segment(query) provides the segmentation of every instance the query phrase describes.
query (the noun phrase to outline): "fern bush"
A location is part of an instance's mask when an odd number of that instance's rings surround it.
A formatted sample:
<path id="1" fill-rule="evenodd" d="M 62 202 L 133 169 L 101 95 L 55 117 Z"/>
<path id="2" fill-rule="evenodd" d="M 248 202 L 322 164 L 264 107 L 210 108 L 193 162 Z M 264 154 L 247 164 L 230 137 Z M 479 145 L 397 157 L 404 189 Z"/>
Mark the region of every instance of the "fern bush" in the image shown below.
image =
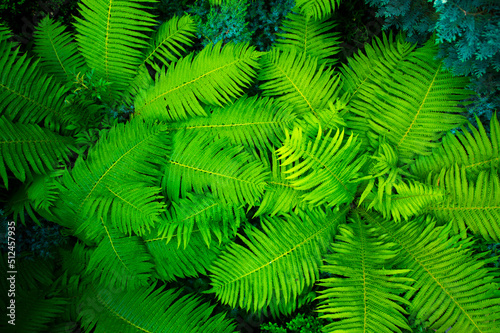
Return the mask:
<path id="1" fill-rule="evenodd" d="M 155 19 L 149 11 L 151 4 L 144 0 L 83 0 L 74 37 L 48 17 L 40 24 L 36 59 L 20 53 L 5 27 L 0 28 L 0 176 L 11 197 L 8 206 L 17 221 L 23 222 L 24 214 L 38 215 L 63 227 L 76 241 L 60 247 L 60 261 L 17 262 L 16 329 L 23 332 L 66 332 L 79 325 L 87 332 L 233 332 L 237 326 L 216 304 L 262 316 L 287 316 L 305 304 L 317 301 L 324 332 L 402 332 L 418 325 L 442 332 L 499 332 L 500 310 L 497 258 L 472 251 L 475 238 L 500 243 L 500 189 L 499 166 L 500 126 L 496 115 L 491 118 L 489 137 L 482 124 L 452 135 L 451 129 L 468 124 L 457 102 L 470 96 L 467 78 L 451 76 L 435 58 L 438 49 L 431 41 L 419 49 L 401 36 L 385 35 L 339 66 L 334 56 L 339 43 L 326 20 L 340 1 L 298 1 L 284 28 L 283 38 L 268 52 L 260 52 L 247 43 L 209 44 L 197 54 L 185 52 L 195 37 L 195 22 L 190 16 L 174 17 L 154 31 Z M 90 73 L 100 88 L 98 105 L 90 93 L 69 100 L 79 73 Z M 130 119 L 111 119 L 102 105 L 134 105 Z M 185 278 L 208 278 L 210 285 L 198 294 L 181 285 Z M 253 97 L 245 94 L 248 88 L 257 81 L 262 93 Z M 7 272 L 5 253 L 0 265 Z M 1 297 L 5 308 L 10 300 Z"/>

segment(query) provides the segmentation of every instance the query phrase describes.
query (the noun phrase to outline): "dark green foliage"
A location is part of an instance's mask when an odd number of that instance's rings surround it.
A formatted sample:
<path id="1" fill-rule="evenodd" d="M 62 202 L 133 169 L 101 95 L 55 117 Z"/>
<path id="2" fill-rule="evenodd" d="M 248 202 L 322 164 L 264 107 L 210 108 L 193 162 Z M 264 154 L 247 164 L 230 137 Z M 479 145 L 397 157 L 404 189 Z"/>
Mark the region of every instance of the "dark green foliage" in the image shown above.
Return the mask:
<path id="1" fill-rule="evenodd" d="M 263 332 L 278 333 L 321 333 L 322 323 L 318 318 L 311 315 L 305 315 L 301 313 L 298 313 L 297 316 L 286 323 L 285 327 L 279 325 L 275 323 L 270 323 L 262 324 L 260 328 Z"/>
<path id="2" fill-rule="evenodd" d="M 17 256 L 22 256 L 24 260 L 28 260 L 33 261 L 43 259 L 55 259 L 58 248 L 66 244 L 68 238 L 62 235 L 62 226 L 42 219 L 36 224 L 27 217 L 28 222 L 27 226 L 17 222 L 14 235 L 15 243 L 15 248 Z M 10 220 L 0 208 L 0 233 L 1 237 L 0 242 L 1 249 L 7 249 L 7 227 Z"/>
<path id="3" fill-rule="evenodd" d="M 14 136 L 0 141 L 5 188 L 9 182 L 9 214 L 29 226 L 25 214 L 57 223 L 70 238 L 54 260 L 18 260 L 19 312 L 23 332 L 57 332 L 76 323 L 88 332 L 235 332 L 237 320 L 256 328 L 270 316 L 276 320 L 301 312 L 319 311 L 323 332 L 400 332 L 416 325 L 442 331 L 498 333 L 500 314 L 497 259 L 482 249 L 475 250 L 472 236 L 499 243 L 500 239 L 500 127 L 496 115 L 492 117 L 490 138 L 483 129 L 451 135 L 448 131 L 467 122 L 458 103 L 471 95 L 466 80 L 443 71 L 432 41 L 419 48 L 405 41 L 403 36 L 382 35 L 342 65 L 334 57 L 339 43 L 327 18 L 340 1 L 301 0 L 282 26 L 284 41 L 275 42 L 267 53 L 245 42 L 221 41 L 194 52 L 187 51 L 195 42 L 195 24 L 191 16 L 175 17 L 157 26 L 149 0 L 83 0 L 75 35 L 67 34 L 55 22 L 43 21 L 40 37 L 36 60 L 22 54 L 8 39 L 8 30 L 0 26 L 0 84 L 0 133 L 23 129 L 24 136 L 38 136 L 28 141 Z M 112 110 L 134 110 L 128 119 L 112 119 Z M 262 92 L 250 97 L 244 94 L 251 85 L 259 85 Z M 302 315 L 287 329 L 298 330 Z M 54 138 L 68 138 L 54 147 Z M 0 266 L 6 272 L 6 254 Z"/>

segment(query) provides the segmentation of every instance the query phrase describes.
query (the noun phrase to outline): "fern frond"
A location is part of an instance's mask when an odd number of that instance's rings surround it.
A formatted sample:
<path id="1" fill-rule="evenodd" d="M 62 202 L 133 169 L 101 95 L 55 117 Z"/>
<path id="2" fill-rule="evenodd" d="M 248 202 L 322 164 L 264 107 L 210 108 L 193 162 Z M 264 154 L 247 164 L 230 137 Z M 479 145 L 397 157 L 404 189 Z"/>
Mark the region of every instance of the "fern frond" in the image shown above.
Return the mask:
<path id="1" fill-rule="evenodd" d="M 303 190 L 299 190 L 291 185 L 291 181 L 286 178 L 286 172 L 295 166 L 296 162 L 285 166 L 279 164 L 276 153 L 274 151 L 271 157 L 271 164 L 272 176 L 265 191 L 258 210 L 256 211 L 254 216 L 260 216 L 263 214 L 269 214 L 271 217 L 281 213 L 281 214 L 298 209 L 304 209 L 308 206 L 302 201 L 302 197 L 307 193 Z"/>
<path id="2" fill-rule="evenodd" d="M 10 29 L 1 22 L 0 23 L 0 43 L 4 41 L 5 41 L 11 37 L 12 37 L 12 33 Z"/>
<path id="3" fill-rule="evenodd" d="M 193 116 L 207 116 L 200 103 L 221 106 L 228 103 L 232 98 L 242 96 L 243 88 L 248 86 L 256 74 L 254 69 L 258 67 L 258 59 L 261 54 L 253 49 L 255 48 L 243 43 L 235 44 L 227 44 L 222 47 L 222 41 L 213 46 L 207 46 L 193 58 L 193 53 L 171 65 L 165 74 L 164 69 L 157 79 L 154 86 L 146 91 L 139 92 L 135 101 L 136 109 L 136 116 L 141 116 L 147 119 L 156 119 L 164 121 L 174 121 L 183 120 Z"/>
<path id="4" fill-rule="evenodd" d="M 372 101 L 367 97 L 373 90 L 378 89 L 383 78 L 391 78 L 393 72 L 416 46 L 406 42 L 403 34 L 398 34 L 394 39 L 392 33 L 388 36 L 382 33 L 382 39 L 375 37 L 371 45 L 366 43 L 364 50 L 366 54 L 360 52 L 349 58 L 347 64 L 343 64 L 341 69 L 342 90 L 342 94 L 347 96 L 347 104 L 354 112 L 349 112 L 346 116 L 347 127 L 351 129 L 363 139 L 365 146 L 371 141 L 377 141 L 377 139 L 370 130 L 368 112 L 372 107 Z"/>
<path id="5" fill-rule="evenodd" d="M 478 174 L 476 181 L 469 181 L 466 176 L 466 171 L 464 167 L 460 168 L 456 166 L 444 173 L 439 177 L 441 185 L 449 194 L 447 200 L 437 202 L 428 208 L 429 212 L 441 220 L 448 221 L 453 220 L 453 228 L 456 233 L 460 233 L 464 239 L 468 229 L 475 234 L 483 237 L 487 240 L 500 242 L 500 181 L 498 172 L 495 169 L 482 171 Z"/>
<path id="6" fill-rule="evenodd" d="M 187 196 L 187 193 L 193 191 L 199 195 L 209 191 L 216 197 L 227 203 L 238 204 L 246 203 L 254 206 L 263 193 L 268 177 L 268 172 L 261 162 L 255 159 L 240 146 L 233 146 L 227 145 L 226 140 L 190 133 L 186 135 L 179 131 L 174 138 L 173 150 L 165 171 L 165 175 L 162 181 L 162 186 L 169 199 L 176 201 Z"/>
<path id="7" fill-rule="evenodd" d="M 160 219 L 160 214 L 164 209 L 161 200 L 163 199 L 160 194 L 161 188 L 148 186 L 142 183 L 124 183 L 121 187 L 107 186 L 109 192 L 88 198 L 81 208 L 80 215 L 87 217 L 85 222 L 83 222 L 75 232 L 85 231 L 88 236 L 93 237 L 102 233 L 102 224 L 94 222 L 102 218 L 104 224 L 114 226 L 123 233 L 127 235 L 135 234 L 140 236 L 149 231 Z"/>
<path id="8" fill-rule="evenodd" d="M 413 174 L 418 176 L 425 180 L 430 172 L 437 174 L 444 168 L 448 169 L 457 163 L 459 167 L 464 167 L 468 176 L 475 178 L 481 170 L 487 170 L 491 168 L 500 169 L 500 127 L 496 112 L 492 117 L 490 123 L 490 138 L 487 134 L 481 122 L 477 118 L 478 129 L 471 125 L 468 126 L 472 133 L 465 129 L 461 132 L 454 134 L 450 133 L 443 138 L 442 145 L 438 148 L 434 150 L 432 155 L 428 156 L 421 156 L 409 167 Z"/>
<path id="9" fill-rule="evenodd" d="M 143 237 L 147 248 L 153 258 L 155 265 L 155 269 L 160 278 L 170 281 L 176 280 L 177 278 L 194 277 L 200 274 L 207 275 L 207 269 L 216 259 L 224 246 L 219 244 L 213 239 L 207 245 L 199 229 L 195 226 L 191 232 L 188 246 L 184 248 L 178 246 L 183 237 L 178 234 L 172 235 L 171 240 L 167 243 L 167 237 L 158 236 L 159 230 L 153 230 L 150 234 Z"/>
<path id="10" fill-rule="evenodd" d="M 323 138 L 320 130 L 315 140 L 310 140 L 302 134 L 302 130 L 296 127 L 290 136 L 289 132 L 283 146 L 277 151 L 283 166 L 296 162 L 295 166 L 286 172 L 291 185 L 296 189 L 307 191 L 302 197 L 303 201 L 315 206 L 326 203 L 331 206 L 352 201 L 356 192 L 357 184 L 351 180 L 358 178 L 358 172 L 366 160 L 359 155 L 359 145 L 352 135 L 343 143 L 344 131 L 337 130 L 333 138 L 330 131 Z"/>
<path id="11" fill-rule="evenodd" d="M 329 17 L 335 10 L 335 7 L 340 5 L 341 0 L 297 0 L 296 5 L 301 13 L 305 13 L 307 16 L 311 16 L 316 19 L 321 19 Z"/>
<path id="12" fill-rule="evenodd" d="M 76 43 L 73 43 L 73 36 L 65 31 L 65 27 L 48 16 L 41 20 L 35 31 L 34 36 L 35 41 L 33 50 L 41 59 L 40 64 L 44 69 L 46 73 L 55 77 L 60 83 L 65 84 L 75 80 L 75 73 L 85 72 L 85 59 L 78 51 Z"/>
<path id="13" fill-rule="evenodd" d="M 438 146 L 437 141 L 448 131 L 462 124 L 466 119 L 459 113 L 463 110 L 457 106 L 458 101 L 468 98 L 468 91 L 464 89 L 469 79 L 454 76 L 441 70 L 441 62 L 435 59 L 437 52 L 437 47 L 428 43 L 423 47 L 411 53 L 393 72 L 392 76 L 385 76 L 377 86 L 373 85 L 370 91 L 365 91 L 364 98 L 371 103 L 370 108 L 366 108 L 361 111 L 367 119 L 373 136 L 385 135 L 387 139 L 398 151 L 401 161 L 410 163 L 416 155 L 427 155 L 431 154 L 431 149 Z M 353 112 L 358 113 L 353 107 Z"/>
<path id="14" fill-rule="evenodd" d="M 76 38 L 81 53 L 85 59 L 89 68 L 95 69 L 96 76 L 112 83 L 108 88 L 107 94 L 101 97 L 110 103 L 118 101 L 136 75 L 138 67 L 144 60 L 143 50 L 149 46 L 147 42 L 147 34 L 152 31 L 156 22 L 147 10 L 151 8 L 147 4 L 149 0 L 84 0 L 79 3 L 81 18 L 77 16 L 75 25 L 77 33 Z"/>
<path id="15" fill-rule="evenodd" d="M 62 136 L 35 124 L 12 123 L 6 116 L 0 116 L 0 174 L 4 182 L 6 188 L 8 188 L 8 181 L 7 170 L 11 171 L 15 177 L 22 181 L 32 180 L 35 174 L 39 175 L 44 174 L 53 169 L 59 160 L 67 160 L 72 148 L 74 151 L 74 139 L 70 137 Z"/>
<path id="16" fill-rule="evenodd" d="M 384 217 L 391 215 L 396 222 L 400 222 L 401 218 L 408 220 L 410 217 L 425 213 L 429 206 L 442 201 L 446 196 L 443 190 L 438 188 L 432 187 L 415 181 L 405 182 L 402 181 L 395 184 L 394 188 L 397 194 L 393 194 L 389 197 L 388 195 L 382 202 L 385 202 L 385 209 L 381 210 L 384 212 Z"/>
<path id="17" fill-rule="evenodd" d="M 227 140 L 234 145 L 241 145 L 251 148 L 256 148 L 262 151 L 272 150 L 280 146 L 284 138 L 284 129 L 292 130 L 296 117 L 291 108 L 288 104 L 269 98 L 248 97 L 243 96 L 230 105 L 223 107 L 212 107 L 208 117 L 196 117 L 183 122 L 172 124 L 171 129 L 182 130 L 189 132 L 193 131 L 207 136 L 216 135 Z"/>
<path id="18" fill-rule="evenodd" d="M 494 293 L 498 288 L 498 283 L 493 272 L 485 266 L 488 261 L 472 254 L 468 248 L 473 244 L 469 239 L 457 242 L 457 236 L 450 238 L 451 226 L 437 227 L 433 220 L 420 218 L 408 223 L 395 225 L 393 222 L 367 216 L 372 226 L 377 227 L 379 234 L 385 234 L 386 242 L 398 244 L 399 254 L 399 266 L 411 270 L 406 276 L 417 281 L 412 285 L 414 289 L 407 292 L 404 297 L 411 302 L 409 317 L 419 322 L 426 322 L 428 327 L 443 332 L 451 327 L 451 332 L 478 332 L 491 333 L 498 332 L 500 320 L 500 298 Z"/>
<path id="19" fill-rule="evenodd" d="M 143 240 L 137 236 L 127 236 L 116 229 L 106 225 L 100 220 L 107 235 L 92 253 L 85 274 L 89 275 L 95 283 L 108 288 L 128 289 L 132 290 L 141 286 L 145 286 L 152 275 L 154 266 L 152 258 L 147 250 Z"/>
<path id="20" fill-rule="evenodd" d="M 336 26 L 331 20 L 324 19 L 320 20 L 316 20 L 301 14 L 290 12 L 282 23 L 282 29 L 286 32 L 277 35 L 286 39 L 277 39 L 275 44 L 277 48 L 285 50 L 290 49 L 294 49 L 298 52 L 302 52 L 318 59 L 318 65 L 333 66 L 338 60 L 330 58 L 340 51 L 338 33 L 329 32 Z"/>
<path id="21" fill-rule="evenodd" d="M 69 110 L 64 108 L 64 103 L 65 95 L 69 92 L 68 88 L 56 83 L 54 79 L 41 73 L 39 68 L 38 61 L 32 61 L 28 59 L 26 53 L 19 57 L 19 47 L 11 51 L 12 43 L 0 43 L 0 115 L 6 115 L 13 121 L 24 123 L 39 123 L 43 121 L 46 127 L 58 130 L 61 124 L 67 122 L 70 115 Z"/>
<path id="22" fill-rule="evenodd" d="M 335 234 L 337 225 L 345 218 L 345 210 L 328 216 L 318 211 L 306 213 L 299 215 L 292 214 L 281 217 L 267 218 L 262 223 L 263 232 L 253 228 L 247 231 L 247 238 L 240 237 L 246 247 L 235 243 L 231 244 L 214 263 L 210 268 L 212 283 L 212 288 L 208 292 L 215 293 L 219 300 L 233 307 L 237 306 L 257 312 L 262 310 L 271 305 L 271 300 L 275 299 L 274 304 L 282 303 L 287 304 L 294 302 L 296 298 L 307 286 L 311 286 L 319 278 L 319 266 L 321 262 L 321 257 L 326 251 Z"/>
<path id="23" fill-rule="evenodd" d="M 353 224 L 341 225 L 336 240 L 332 245 L 333 255 L 325 255 L 326 266 L 322 266 L 320 270 L 335 276 L 320 280 L 319 285 L 326 287 L 317 298 L 321 302 L 318 309 L 321 318 L 327 318 L 336 320 L 323 327 L 324 332 L 401 332 L 402 328 L 410 330 L 406 318 L 402 315 L 407 313 L 400 304 L 411 304 L 399 295 L 410 288 L 407 284 L 414 280 L 401 276 L 410 270 L 394 268 L 392 262 L 398 253 L 394 248 L 393 244 L 383 243 L 358 216 L 352 220 Z"/>
<path id="24" fill-rule="evenodd" d="M 271 96 L 293 105 L 296 112 L 300 114 L 309 112 L 318 117 L 317 110 L 323 109 L 327 107 L 329 101 L 335 99 L 339 92 L 339 78 L 332 69 L 325 69 L 324 65 L 318 66 L 316 58 L 313 58 L 303 53 L 298 53 L 293 49 L 284 51 L 274 48 L 262 58 L 262 68 L 259 73 L 258 79 L 266 82 L 262 83 L 259 88 L 263 90 L 263 96 Z"/>
<path id="25" fill-rule="evenodd" d="M 205 332 L 230 333 L 235 330 L 235 325 L 225 317 L 224 313 L 212 314 L 214 307 L 189 294 L 181 297 L 181 290 L 167 289 L 163 286 L 158 287 L 155 284 L 132 291 L 121 290 L 111 293 L 108 289 L 91 287 L 82 299 L 89 299 L 94 301 L 84 303 L 79 315 L 85 331 L 99 333 L 110 332 L 110 331 L 131 333 L 158 332 L 175 332 L 192 333 Z"/>
<path id="26" fill-rule="evenodd" d="M 118 124 L 106 133 L 90 151 L 86 160 L 82 155 L 77 159 L 71 172 L 66 172 L 60 180 L 62 186 L 61 197 L 65 199 L 60 201 L 54 209 L 54 215 L 65 217 L 59 220 L 62 225 L 75 230 L 90 217 L 81 213 L 85 210 L 90 211 L 98 211 L 105 215 L 109 212 L 111 201 L 106 200 L 101 201 L 97 198 L 107 198 L 114 197 L 113 204 L 123 207 L 123 214 L 128 209 L 149 212 L 151 207 L 133 207 L 134 202 L 126 202 L 130 196 L 141 196 L 138 192 L 127 194 L 122 193 L 122 189 L 135 186 L 142 189 L 152 205 L 158 196 L 151 196 L 152 188 L 158 187 L 161 176 L 160 166 L 164 165 L 170 150 L 170 136 L 163 125 L 146 124 L 141 120 L 135 120 L 125 124 Z M 104 237 L 104 231 L 100 226 L 100 220 L 94 218 L 91 222 L 96 226 L 89 229 L 89 231 L 101 230 L 96 234 Z M 121 224 L 119 216 L 115 223 Z"/>
<path id="27" fill-rule="evenodd" d="M 168 21 L 161 24 L 157 31 L 152 36 L 149 49 L 146 52 L 146 57 L 142 63 L 152 65 L 157 61 L 167 67 L 169 66 L 171 62 L 177 61 L 185 50 L 184 46 L 191 46 L 193 43 L 194 34 L 196 31 L 196 26 L 192 18 L 188 15 L 180 17 L 175 16 Z"/>
<path id="28" fill-rule="evenodd" d="M 177 246 L 181 246 L 182 242 L 184 249 L 188 244 L 192 233 L 195 226 L 208 247 L 212 242 L 212 232 L 218 240 L 219 244 L 226 241 L 234 236 L 241 222 L 246 220 L 244 211 L 241 207 L 234 205 L 228 205 L 216 199 L 208 193 L 204 195 L 194 195 L 188 194 L 187 198 L 182 198 L 177 202 L 172 202 L 170 208 L 165 213 L 158 226 L 158 235 L 165 239 L 168 244 L 176 232 Z"/>
<path id="29" fill-rule="evenodd" d="M 42 332 L 48 330 L 51 323 L 54 319 L 59 318 L 68 304 L 68 300 L 62 297 L 51 297 L 45 294 L 43 290 L 35 289 L 27 291 L 16 291 L 16 316 L 21 316 L 26 319 L 18 322 L 16 319 L 15 331 L 24 332 Z M 5 329 L 5 331 L 9 331 L 9 329 Z"/>
<path id="30" fill-rule="evenodd" d="M 35 176 L 27 191 L 28 197 L 32 202 L 34 208 L 38 211 L 49 211 L 50 207 L 53 206 L 55 202 L 59 196 L 59 190 L 56 183 L 55 179 L 59 174 L 59 172 L 53 172 L 46 175 L 40 176 Z"/>

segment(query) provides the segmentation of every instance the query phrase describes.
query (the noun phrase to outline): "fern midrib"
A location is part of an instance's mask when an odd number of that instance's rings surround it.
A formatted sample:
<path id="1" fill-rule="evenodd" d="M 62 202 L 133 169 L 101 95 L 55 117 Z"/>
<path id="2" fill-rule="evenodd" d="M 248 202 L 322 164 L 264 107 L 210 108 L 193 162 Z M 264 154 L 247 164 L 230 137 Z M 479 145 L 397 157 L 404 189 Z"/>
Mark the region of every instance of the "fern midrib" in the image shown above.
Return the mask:
<path id="1" fill-rule="evenodd" d="M 309 101 L 299 88 L 293 81 L 286 73 L 278 64 L 277 62 L 273 62 L 273 63 L 278 69 L 286 78 L 292 85 L 294 88 L 302 97 L 307 104 L 312 113 L 318 118 L 319 118 L 314 109 Z"/>
<path id="2" fill-rule="evenodd" d="M 367 327 L 367 297 L 366 274 L 367 269 L 366 258 L 366 254 L 365 254 L 367 246 L 366 245 L 366 237 L 364 234 L 364 229 L 361 223 L 361 219 L 358 219 L 358 224 L 360 232 L 360 236 L 359 240 L 361 249 L 360 248 L 361 256 L 361 266 L 363 273 L 363 305 L 364 309 L 363 326 L 363 332 L 366 333 Z"/>
<path id="3" fill-rule="evenodd" d="M 12 94 L 16 95 L 28 101 L 32 104 L 37 106 L 42 109 L 47 110 L 49 113 L 54 114 L 59 116 L 63 115 L 59 112 L 57 112 L 57 111 L 39 103 L 36 101 L 20 93 L 19 93 L 15 90 L 9 89 L 11 88 L 0 83 L 0 87 L 3 88 L 8 91 Z"/>
<path id="4" fill-rule="evenodd" d="M 178 127 L 168 128 L 168 130 L 174 130 L 191 129 L 210 128 L 231 127 L 250 126 L 271 125 L 276 125 L 285 124 L 288 122 L 282 121 L 268 121 L 266 122 L 251 122 L 247 123 L 225 124 L 217 124 L 201 125 L 197 125 L 182 127 Z"/>
<path id="5" fill-rule="evenodd" d="M 107 22 L 105 34 L 105 43 L 104 47 L 105 51 L 104 62 L 106 77 L 106 82 L 110 82 L 109 77 L 109 54 L 108 56 L 109 50 L 109 39 L 110 29 L 111 11 L 113 0 L 109 0 L 108 11 Z M 109 99 L 111 100 L 111 91 L 109 87 L 110 87 L 108 84 L 106 91 L 107 89 Z"/>
<path id="6" fill-rule="evenodd" d="M 155 333 L 152 331 L 148 331 L 148 330 L 133 323 L 128 320 L 119 313 L 112 308 L 110 304 L 109 304 L 103 300 L 99 293 L 95 292 L 95 294 L 99 300 L 101 304 L 103 304 L 108 310 L 108 311 L 116 317 L 122 320 L 126 323 L 144 332 L 151 333 Z"/>
<path id="7" fill-rule="evenodd" d="M 143 108 L 153 103 L 158 99 L 175 91 L 200 80 L 204 77 L 218 71 L 222 70 L 227 67 L 231 66 L 239 62 L 241 62 L 251 57 L 249 56 L 245 58 L 238 59 L 230 63 L 220 67 L 216 68 L 193 79 L 192 80 L 182 84 L 167 91 L 148 101 L 141 105 L 138 109 Z M 137 113 L 140 114 L 140 112 Z"/>
<path id="8" fill-rule="evenodd" d="M 225 178 L 231 179 L 237 181 L 259 186 L 266 185 L 264 184 L 260 184 L 242 179 L 218 173 L 208 170 L 206 170 L 198 168 L 188 165 L 184 164 L 174 161 L 171 160 L 168 162 L 174 165 L 178 165 L 178 166 L 208 174 L 213 175 L 219 176 Z"/>
<path id="9" fill-rule="evenodd" d="M 425 103 L 437 77 L 441 68 L 442 64 L 439 64 L 432 80 L 430 83 L 426 93 L 422 100 L 418 109 L 413 119 L 406 132 L 399 141 L 396 145 L 396 150 L 400 150 L 399 149 L 403 142 L 408 136 L 419 116 L 422 109 Z"/>
<path id="10" fill-rule="evenodd" d="M 69 75 L 66 69 L 59 56 L 59 54 L 56 48 L 55 47 L 51 33 L 49 31 L 48 36 L 48 38 L 51 46 L 52 46 L 53 51 L 57 58 L 57 60 L 59 63 L 61 67 L 66 75 L 66 76 L 70 76 Z"/>
<path id="11" fill-rule="evenodd" d="M 104 222 L 101 216 L 100 218 L 102 224 L 110 242 L 110 244 L 116 256 L 125 268 L 132 274 L 132 273 L 127 266 L 123 261 L 121 258 L 121 257 L 115 247 L 111 236 L 108 229 L 104 223 Z"/>

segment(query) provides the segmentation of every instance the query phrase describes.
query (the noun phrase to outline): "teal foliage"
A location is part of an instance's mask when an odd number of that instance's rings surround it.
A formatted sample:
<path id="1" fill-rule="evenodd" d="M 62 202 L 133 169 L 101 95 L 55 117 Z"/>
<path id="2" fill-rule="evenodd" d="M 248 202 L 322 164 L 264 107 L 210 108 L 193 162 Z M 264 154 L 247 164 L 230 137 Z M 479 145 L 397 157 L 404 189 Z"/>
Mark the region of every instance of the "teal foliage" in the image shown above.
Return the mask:
<path id="1" fill-rule="evenodd" d="M 458 0 L 454 1 L 438 0 L 431 1 L 421 0 L 365 0 L 367 4 L 378 7 L 377 16 L 385 17 L 385 23 L 384 28 L 395 27 L 406 32 L 408 41 L 413 42 L 421 42 L 430 37 L 431 33 L 435 33 L 436 42 L 440 45 L 438 57 L 442 59 L 446 68 L 450 69 L 454 75 L 470 75 L 472 79 L 469 88 L 476 92 L 477 96 L 468 107 L 469 120 L 474 123 L 474 115 L 479 116 L 481 120 L 489 120 L 495 110 L 499 110 L 500 104 L 500 2 L 493 0 Z"/>
<path id="2" fill-rule="evenodd" d="M 280 333 L 320 333 L 323 325 L 320 320 L 316 317 L 310 315 L 306 315 L 302 313 L 298 313 L 296 317 L 291 320 L 286 324 L 286 328 L 275 323 L 270 323 L 262 324 L 260 328 L 263 332 Z"/>
<path id="3" fill-rule="evenodd" d="M 33 261 L 39 259 L 53 259 L 55 258 L 54 254 L 57 248 L 67 243 L 67 237 L 63 236 L 61 232 L 63 228 L 59 225 L 40 218 L 40 224 L 31 223 L 24 225 L 20 223 L 16 224 L 14 237 L 15 241 L 16 256 L 23 256 L 25 259 Z M 6 237 L 7 233 L 8 221 L 10 221 L 2 209 L 0 209 L 0 215 L 1 237 L 0 242 L 3 249 L 7 249 L 8 238 Z M 26 216 L 26 220 L 30 219 Z"/>
<path id="4" fill-rule="evenodd" d="M 278 39 L 277 34 L 283 32 L 280 28 L 282 21 L 287 14 L 291 12 L 295 4 L 295 0 L 272 0 L 270 1 L 252 1 L 249 5 L 247 13 L 248 26 L 249 30 L 255 32 L 252 37 L 253 44 L 261 51 L 268 51 L 273 43 Z"/>
<path id="5" fill-rule="evenodd" d="M 280 28 L 281 23 L 285 16 L 291 11 L 295 4 L 295 0 L 245 1 L 237 1 L 233 0 L 223 1 L 221 6 L 210 6 L 209 0 L 199 0 L 186 11 L 193 16 L 197 22 L 198 28 L 198 37 L 202 40 L 201 45 L 204 46 L 211 42 L 216 43 L 222 40 L 224 44 L 232 41 L 236 43 L 243 42 L 251 42 L 259 51 L 268 51 L 273 43 L 278 39 L 277 33 L 283 32 Z"/>
<path id="6" fill-rule="evenodd" d="M 196 22 L 198 27 L 198 37 L 202 39 L 202 45 L 203 47 L 210 43 L 217 44 L 220 40 L 225 44 L 231 41 L 237 43 L 250 41 L 251 34 L 247 27 L 247 23 L 245 20 L 247 5 L 246 1 L 228 0 L 222 2 L 221 6 L 211 6 L 207 0 L 196 1 L 195 6 L 192 6 L 188 12 L 192 15 Z"/>

